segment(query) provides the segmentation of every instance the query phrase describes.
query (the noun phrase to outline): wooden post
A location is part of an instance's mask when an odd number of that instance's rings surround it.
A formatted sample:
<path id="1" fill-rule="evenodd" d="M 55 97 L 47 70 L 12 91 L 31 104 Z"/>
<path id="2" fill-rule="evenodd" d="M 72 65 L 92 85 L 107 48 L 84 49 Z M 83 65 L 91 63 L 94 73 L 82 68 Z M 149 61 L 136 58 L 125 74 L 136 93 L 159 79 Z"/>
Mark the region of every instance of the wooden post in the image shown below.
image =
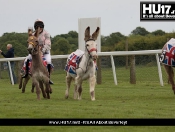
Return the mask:
<path id="1" fill-rule="evenodd" d="M 0 64 L 0 80 L 1 78 L 1 69 L 2 71 L 1 65 L 1 61 Z"/>
<path id="2" fill-rule="evenodd" d="M 16 68 L 15 67 L 16 71 L 16 77 L 17 81 L 16 79 L 17 82 L 15 83 L 19 83 L 19 79 L 21 75 L 20 76 L 20 71 L 22 67 L 21 65 L 21 61 L 17 61 L 15 66 Z"/>
<path id="3" fill-rule="evenodd" d="M 136 84 L 136 77 L 135 64 L 135 55 L 132 55 L 130 58 L 130 83 L 132 84 Z"/>
<path id="4" fill-rule="evenodd" d="M 98 66 L 97 75 L 97 84 L 101 84 L 102 82 L 101 69 L 101 57 L 98 57 L 97 62 L 97 68 Z"/>
<path id="5" fill-rule="evenodd" d="M 128 51 L 128 40 L 126 40 L 125 45 L 125 51 Z M 128 56 L 126 56 L 126 64 L 125 68 L 128 69 Z"/>

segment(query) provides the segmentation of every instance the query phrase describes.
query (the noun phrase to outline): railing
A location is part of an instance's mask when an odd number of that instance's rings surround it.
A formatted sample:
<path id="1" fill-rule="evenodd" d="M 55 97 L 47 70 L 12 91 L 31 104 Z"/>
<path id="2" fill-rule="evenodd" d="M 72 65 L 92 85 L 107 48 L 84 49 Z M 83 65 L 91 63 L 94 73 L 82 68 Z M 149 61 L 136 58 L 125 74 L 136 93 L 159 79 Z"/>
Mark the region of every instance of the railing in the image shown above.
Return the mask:
<path id="1" fill-rule="evenodd" d="M 153 55 L 155 54 L 157 62 L 158 71 L 160 84 L 162 87 L 163 85 L 162 72 L 159 60 L 159 54 L 160 54 L 162 50 L 160 49 L 158 50 L 149 50 L 133 51 L 123 51 L 107 52 L 98 52 L 98 56 L 110 56 L 111 60 L 111 62 L 113 74 L 114 82 L 116 86 L 117 84 L 117 78 L 116 74 L 115 65 L 113 58 L 113 56 L 121 56 L 138 55 Z M 13 86 L 14 84 L 14 82 L 11 69 L 10 62 L 11 61 L 20 61 L 25 59 L 25 57 L 17 57 L 13 58 L 0 58 L 0 62 L 2 62 L 7 61 L 8 63 L 10 74 L 11 79 L 12 83 Z M 53 59 L 66 58 L 70 55 L 52 55 L 51 58 Z"/>

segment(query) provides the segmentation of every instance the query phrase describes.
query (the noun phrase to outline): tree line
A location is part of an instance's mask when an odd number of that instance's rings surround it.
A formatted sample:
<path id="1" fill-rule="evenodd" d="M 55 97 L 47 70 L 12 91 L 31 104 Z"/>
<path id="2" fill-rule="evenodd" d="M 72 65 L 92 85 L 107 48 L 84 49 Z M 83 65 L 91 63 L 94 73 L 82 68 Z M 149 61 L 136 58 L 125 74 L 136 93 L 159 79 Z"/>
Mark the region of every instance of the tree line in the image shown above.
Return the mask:
<path id="1" fill-rule="evenodd" d="M 145 28 L 141 27 L 136 27 L 127 37 L 119 32 L 116 32 L 112 33 L 108 36 L 105 36 L 101 35 L 101 50 L 102 52 L 109 51 L 122 51 L 126 50 L 126 44 L 127 42 L 129 52 L 130 51 L 143 50 L 150 50 L 161 49 L 166 42 L 171 38 L 175 37 L 175 32 L 167 33 L 161 30 L 157 30 L 152 32 L 147 31 Z M 75 31 L 70 31 L 66 34 L 63 34 L 57 35 L 53 37 L 51 36 L 52 47 L 51 52 L 52 55 L 56 55 L 61 54 L 59 55 L 65 54 L 69 54 L 74 51 L 78 48 L 78 33 Z M 4 51 L 6 51 L 6 46 L 9 42 L 10 43 L 12 44 L 15 50 L 15 56 L 18 57 L 23 57 L 27 55 L 28 55 L 27 48 L 27 40 L 28 36 L 27 32 L 25 33 L 19 33 L 13 32 L 11 33 L 5 33 L 1 36 L 0 37 L 0 49 Z"/>

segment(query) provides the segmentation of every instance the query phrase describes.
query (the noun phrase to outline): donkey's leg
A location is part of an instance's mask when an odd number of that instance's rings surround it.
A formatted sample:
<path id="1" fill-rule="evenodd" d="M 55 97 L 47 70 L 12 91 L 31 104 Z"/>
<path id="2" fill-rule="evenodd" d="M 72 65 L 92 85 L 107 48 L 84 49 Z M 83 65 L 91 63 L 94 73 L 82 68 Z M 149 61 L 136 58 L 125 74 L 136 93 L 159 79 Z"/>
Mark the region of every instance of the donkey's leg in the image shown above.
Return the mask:
<path id="1" fill-rule="evenodd" d="M 39 85 L 41 89 L 43 97 L 46 98 L 46 94 L 44 89 L 43 82 L 41 81 L 39 81 Z"/>
<path id="2" fill-rule="evenodd" d="M 96 80 L 96 76 L 95 75 L 89 78 L 90 91 L 91 99 L 93 102 L 95 99 L 95 90 Z"/>
<path id="3" fill-rule="evenodd" d="M 82 86 L 81 88 L 82 82 L 81 76 L 80 78 L 77 74 L 77 77 L 75 77 L 75 85 L 76 85 L 74 93 L 74 99 L 76 99 L 76 95 L 77 95 L 77 99 L 80 100 L 81 98 Z"/>
<path id="4" fill-rule="evenodd" d="M 39 82 L 34 79 L 33 78 L 33 82 L 36 88 L 37 99 L 40 100 L 40 91 Z"/>
<path id="5" fill-rule="evenodd" d="M 28 75 L 24 80 L 23 83 L 22 89 L 22 93 L 26 92 L 25 91 L 26 86 L 30 78 Z"/>
<path id="6" fill-rule="evenodd" d="M 49 92 L 51 95 L 53 91 L 52 90 L 51 85 L 49 85 Z"/>
<path id="7" fill-rule="evenodd" d="M 20 76 L 19 79 L 19 89 L 23 88 L 22 87 L 23 78 Z"/>
<path id="8" fill-rule="evenodd" d="M 69 92 L 72 79 L 72 78 L 67 72 L 66 81 L 66 88 L 67 86 L 65 93 L 65 98 L 67 99 L 69 96 Z"/>
<path id="9" fill-rule="evenodd" d="M 78 93 L 78 99 L 81 100 L 82 87 L 82 81 L 81 84 L 77 87 Z"/>
<path id="10" fill-rule="evenodd" d="M 31 92 L 34 93 L 34 89 L 35 87 L 34 83 L 32 83 L 32 87 Z"/>
<path id="11" fill-rule="evenodd" d="M 77 86 L 78 85 L 74 84 L 74 93 L 73 97 L 74 95 L 74 99 L 77 99 Z"/>
<path id="12" fill-rule="evenodd" d="M 49 79 L 45 84 L 45 90 L 47 94 L 47 98 L 50 99 L 50 88 Z"/>
<path id="13" fill-rule="evenodd" d="M 164 65 L 165 68 L 168 75 L 169 80 L 172 86 L 172 89 L 174 92 L 175 95 L 175 88 L 174 79 L 174 75 L 173 68 L 170 66 Z"/>

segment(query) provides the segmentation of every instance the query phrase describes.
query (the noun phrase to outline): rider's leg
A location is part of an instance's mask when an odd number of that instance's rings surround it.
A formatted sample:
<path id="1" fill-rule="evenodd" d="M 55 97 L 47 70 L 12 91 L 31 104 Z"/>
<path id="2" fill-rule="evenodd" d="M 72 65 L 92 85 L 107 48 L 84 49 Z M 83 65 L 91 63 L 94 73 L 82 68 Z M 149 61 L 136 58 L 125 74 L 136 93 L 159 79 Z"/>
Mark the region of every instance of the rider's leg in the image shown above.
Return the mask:
<path id="1" fill-rule="evenodd" d="M 28 76 L 29 70 L 29 63 L 32 58 L 33 57 L 29 54 L 24 61 L 23 68 L 22 66 L 21 72 L 22 78 L 24 78 Z"/>
<path id="2" fill-rule="evenodd" d="M 51 56 L 49 51 L 46 55 L 45 53 L 44 56 L 47 62 L 47 66 L 49 74 L 49 78 L 50 78 L 51 72 L 51 70 L 53 67 L 51 63 Z M 54 84 L 53 83 L 50 79 L 49 82 L 50 84 Z"/>

